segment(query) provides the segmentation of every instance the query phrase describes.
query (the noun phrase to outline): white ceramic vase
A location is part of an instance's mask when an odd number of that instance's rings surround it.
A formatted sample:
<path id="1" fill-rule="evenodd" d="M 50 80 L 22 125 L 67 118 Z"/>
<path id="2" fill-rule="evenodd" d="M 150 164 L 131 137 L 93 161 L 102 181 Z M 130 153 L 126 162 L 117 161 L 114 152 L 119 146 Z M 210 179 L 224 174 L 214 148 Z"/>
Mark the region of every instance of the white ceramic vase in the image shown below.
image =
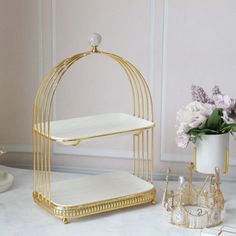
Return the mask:
<path id="1" fill-rule="evenodd" d="M 202 140 L 198 140 L 195 147 L 194 161 L 196 171 L 207 174 L 215 174 L 215 168 L 219 168 L 221 173 L 227 173 L 228 171 L 228 164 L 229 152 L 228 154 L 229 146 L 229 133 L 225 133 L 227 134 L 211 135 L 204 135 L 202 136 Z"/>

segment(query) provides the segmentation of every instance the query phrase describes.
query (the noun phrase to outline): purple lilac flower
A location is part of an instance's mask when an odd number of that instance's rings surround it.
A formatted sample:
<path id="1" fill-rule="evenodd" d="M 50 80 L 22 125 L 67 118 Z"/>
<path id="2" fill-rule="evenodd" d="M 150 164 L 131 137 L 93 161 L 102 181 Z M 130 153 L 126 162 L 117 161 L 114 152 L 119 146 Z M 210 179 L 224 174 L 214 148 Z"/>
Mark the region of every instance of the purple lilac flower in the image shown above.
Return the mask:
<path id="1" fill-rule="evenodd" d="M 211 99 L 210 99 L 202 87 L 194 85 L 191 86 L 192 94 L 192 99 L 193 101 L 197 101 L 203 103 L 207 103 L 212 104 L 215 102 Z"/>
<path id="2" fill-rule="evenodd" d="M 212 89 L 212 94 L 213 96 L 217 95 L 221 95 L 222 94 L 219 88 L 219 86 L 215 85 Z"/>

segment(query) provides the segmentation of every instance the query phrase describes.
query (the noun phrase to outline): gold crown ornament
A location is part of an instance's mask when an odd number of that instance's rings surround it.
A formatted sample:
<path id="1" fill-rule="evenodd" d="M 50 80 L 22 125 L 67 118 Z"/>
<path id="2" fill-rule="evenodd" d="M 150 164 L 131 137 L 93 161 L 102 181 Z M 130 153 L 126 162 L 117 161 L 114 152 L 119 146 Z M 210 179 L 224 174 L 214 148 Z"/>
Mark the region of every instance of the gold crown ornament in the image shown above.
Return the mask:
<path id="1" fill-rule="evenodd" d="M 208 175 L 198 188 L 194 185 L 192 179 L 194 167 L 192 162 L 188 168 L 188 178 L 186 182 L 183 176 L 179 176 L 179 184 L 178 188 L 176 192 L 168 190 L 170 170 L 168 167 L 166 178 L 166 185 L 165 190 L 163 196 L 162 204 L 164 213 L 166 216 L 169 223 L 189 228 L 202 228 L 215 226 L 221 224 L 223 220 L 224 210 L 224 198 L 222 193 L 220 189 L 220 178 L 219 176 L 220 172 L 218 168 L 215 169 L 215 174 Z"/>

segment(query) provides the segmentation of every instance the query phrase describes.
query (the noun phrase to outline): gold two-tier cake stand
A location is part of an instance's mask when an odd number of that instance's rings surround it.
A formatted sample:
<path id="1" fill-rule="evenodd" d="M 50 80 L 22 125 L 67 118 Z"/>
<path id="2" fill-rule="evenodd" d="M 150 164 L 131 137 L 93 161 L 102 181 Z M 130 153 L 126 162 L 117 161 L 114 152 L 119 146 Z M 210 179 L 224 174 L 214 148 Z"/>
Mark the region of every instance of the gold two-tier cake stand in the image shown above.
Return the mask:
<path id="1" fill-rule="evenodd" d="M 152 183 L 154 164 L 153 151 L 154 145 L 153 141 L 154 135 L 153 106 L 151 94 L 148 86 L 144 78 L 137 68 L 129 62 L 119 56 L 99 50 L 98 47 L 101 41 L 101 36 L 98 34 L 93 34 L 89 39 L 92 49 L 86 52 L 80 53 L 65 59 L 51 70 L 43 80 L 38 90 L 33 107 L 33 162 L 34 184 L 33 197 L 35 202 L 56 217 L 61 218 L 64 223 L 68 223 L 68 219 L 78 218 L 95 214 L 148 203 L 156 204 L 156 190 Z M 101 114 L 97 115 L 63 120 L 52 120 L 53 99 L 56 93 L 57 87 L 64 75 L 71 66 L 82 58 L 95 55 L 96 53 L 110 58 L 119 64 L 124 71 L 129 81 L 131 89 L 133 101 L 133 109 L 132 114 L 114 113 Z M 58 142 L 68 145 L 78 146 L 80 142 L 102 137 L 114 135 L 125 134 L 132 134 L 133 144 L 133 169 L 132 174 L 127 172 L 116 172 L 106 173 L 94 176 L 81 177 L 73 180 L 63 181 L 55 183 L 51 181 L 51 172 L 52 142 Z"/>

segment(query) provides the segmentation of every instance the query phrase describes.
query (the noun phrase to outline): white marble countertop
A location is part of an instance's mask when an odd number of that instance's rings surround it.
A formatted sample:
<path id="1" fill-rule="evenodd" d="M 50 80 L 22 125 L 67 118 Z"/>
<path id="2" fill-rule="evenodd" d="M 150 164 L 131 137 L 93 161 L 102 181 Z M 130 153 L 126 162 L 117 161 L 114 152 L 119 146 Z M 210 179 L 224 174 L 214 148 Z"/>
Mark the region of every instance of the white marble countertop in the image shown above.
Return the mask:
<path id="1" fill-rule="evenodd" d="M 49 214 L 33 202 L 32 195 L 32 170 L 19 169 L 0 166 L 0 170 L 13 174 L 15 178 L 13 186 L 6 192 L 0 193 L 0 236 L 21 236 L 54 235 L 58 236 L 62 235 L 97 236 L 136 236 L 140 235 L 151 236 L 190 236 L 200 235 L 200 230 L 187 229 L 171 225 L 167 223 L 162 213 L 162 209 L 161 204 L 138 207 L 112 212 L 71 221 L 69 224 L 65 225 L 58 219 Z M 236 226 L 236 183 L 230 182 L 223 182 L 221 187 L 225 197 L 226 205 L 225 225 Z M 62 173 L 53 173 L 54 181 L 75 178 L 76 174 Z M 164 187 L 164 182 L 156 180 L 155 184 L 157 188 L 159 203 L 161 200 Z M 171 185 L 177 185 L 174 181 Z"/>

